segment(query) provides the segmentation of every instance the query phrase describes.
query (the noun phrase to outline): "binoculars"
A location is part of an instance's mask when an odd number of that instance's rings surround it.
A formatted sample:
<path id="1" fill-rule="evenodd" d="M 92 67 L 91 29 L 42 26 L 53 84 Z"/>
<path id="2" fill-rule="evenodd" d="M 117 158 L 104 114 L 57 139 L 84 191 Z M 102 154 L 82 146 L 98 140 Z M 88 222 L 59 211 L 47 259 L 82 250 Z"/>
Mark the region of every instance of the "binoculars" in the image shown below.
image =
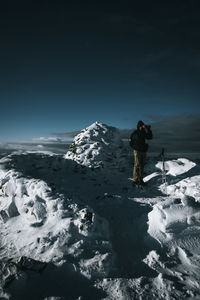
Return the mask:
<path id="1" fill-rule="evenodd" d="M 151 128 L 151 125 L 145 125 L 146 128 L 149 129 Z"/>

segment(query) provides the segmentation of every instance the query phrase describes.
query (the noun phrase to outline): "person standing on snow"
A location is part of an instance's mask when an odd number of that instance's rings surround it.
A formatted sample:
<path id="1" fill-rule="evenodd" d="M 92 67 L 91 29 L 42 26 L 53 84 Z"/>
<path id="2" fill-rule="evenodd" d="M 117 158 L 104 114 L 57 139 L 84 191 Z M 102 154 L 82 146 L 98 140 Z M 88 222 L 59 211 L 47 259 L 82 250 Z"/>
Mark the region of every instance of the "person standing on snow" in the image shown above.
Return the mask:
<path id="1" fill-rule="evenodd" d="M 149 144 L 145 143 L 145 139 L 152 139 L 152 135 L 151 126 L 149 125 L 145 125 L 143 121 L 139 120 L 137 124 L 137 130 L 133 131 L 130 137 L 130 146 L 133 148 L 134 158 L 133 181 L 134 183 L 143 185 L 144 183 L 143 179 L 144 167 L 146 159 L 146 153 L 148 149 L 148 145 Z"/>

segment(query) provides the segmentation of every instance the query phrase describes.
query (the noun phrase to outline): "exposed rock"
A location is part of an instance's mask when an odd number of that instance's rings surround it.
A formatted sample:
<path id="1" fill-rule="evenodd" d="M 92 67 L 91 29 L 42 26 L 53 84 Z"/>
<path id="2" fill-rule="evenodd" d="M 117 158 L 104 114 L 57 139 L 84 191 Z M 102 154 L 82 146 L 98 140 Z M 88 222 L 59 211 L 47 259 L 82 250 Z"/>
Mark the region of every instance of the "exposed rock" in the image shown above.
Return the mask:
<path id="1" fill-rule="evenodd" d="M 19 215 L 19 213 L 15 203 L 14 197 L 6 197 L 8 198 L 4 198 L 3 205 L 1 205 L 0 216 L 1 220 L 5 223 L 9 218 L 15 217 Z"/>
<path id="2" fill-rule="evenodd" d="M 20 272 L 19 271 L 16 264 L 12 262 L 6 261 L 0 261 L 0 287 L 4 288 L 5 287 L 9 285 L 13 280 L 17 278 Z"/>
<path id="3" fill-rule="evenodd" d="M 25 270 L 29 270 L 37 272 L 42 272 L 45 268 L 47 265 L 47 263 L 39 261 L 34 260 L 34 259 L 23 256 L 17 261 L 17 265 L 20 269 Z"/>

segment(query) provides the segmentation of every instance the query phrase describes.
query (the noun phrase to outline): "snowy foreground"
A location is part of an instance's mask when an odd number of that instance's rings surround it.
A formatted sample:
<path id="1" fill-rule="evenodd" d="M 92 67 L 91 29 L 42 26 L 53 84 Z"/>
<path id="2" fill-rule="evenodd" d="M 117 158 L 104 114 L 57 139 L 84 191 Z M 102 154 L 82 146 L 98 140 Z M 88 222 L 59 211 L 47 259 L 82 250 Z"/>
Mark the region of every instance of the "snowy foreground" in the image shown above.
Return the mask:
<path id="1" fill-rule="evenodd" d="M 65 156 L 43 151 L 17 151 L 3 156 L 0 160 L 0 299 L 7 299 L 113 299 L 181 299 L 200 299 L 200 165 L 185 158 L 166 161 L 167 179 L 167 186 L 163 184 L 161 175 L 162 163 L 157 159 L 150 158 L 147 163 L 145 181 L 149 184 L 143 189 L 134 187 L 129 179 L 132 173 L 132 158 L 130 152 L 120 139 L 118 129 L 96 122 L 76 136 Z"/>

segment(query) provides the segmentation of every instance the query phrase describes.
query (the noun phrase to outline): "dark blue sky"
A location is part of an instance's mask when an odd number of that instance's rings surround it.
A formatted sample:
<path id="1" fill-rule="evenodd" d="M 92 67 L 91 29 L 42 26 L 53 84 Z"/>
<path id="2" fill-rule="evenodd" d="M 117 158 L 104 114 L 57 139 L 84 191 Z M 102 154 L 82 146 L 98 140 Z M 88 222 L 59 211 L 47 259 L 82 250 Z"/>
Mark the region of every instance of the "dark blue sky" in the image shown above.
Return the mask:
<path id="1" fill-rule="evenodd" d="M 0 6 L 0 88 L 1 110 L 0 126 L 1 128 L 0 141 L 26 140 L 42 136 L 51 136 L 52 134 L 82 129 L 97 120 L 120 128 L 132 128 L 139 119 L 149 122 L 158 115 L 176 115 L 184 113 L 200 113 L 199 93 L 200 93 L 200 6 L 197 1 L 174 0 L 170 1 L 71 1 L 24 1 L 18 1 L 1 1 Z"/>

